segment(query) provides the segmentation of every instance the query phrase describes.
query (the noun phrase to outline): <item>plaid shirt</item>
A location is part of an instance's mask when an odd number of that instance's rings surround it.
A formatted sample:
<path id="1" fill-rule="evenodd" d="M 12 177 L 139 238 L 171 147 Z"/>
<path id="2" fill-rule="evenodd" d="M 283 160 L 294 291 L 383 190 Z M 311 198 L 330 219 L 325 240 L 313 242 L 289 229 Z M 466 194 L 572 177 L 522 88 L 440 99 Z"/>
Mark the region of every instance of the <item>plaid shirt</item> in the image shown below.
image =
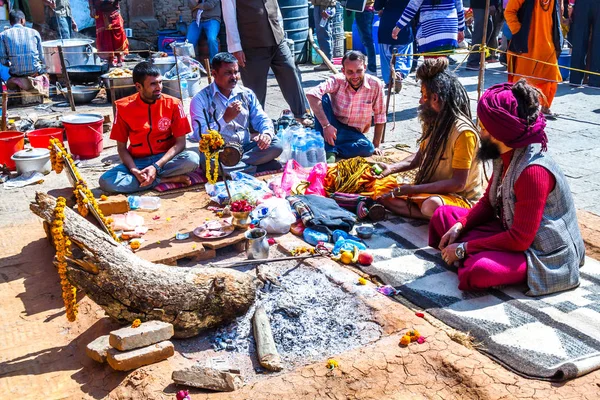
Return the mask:
<path id="1" fill-rule="evenodd" d="M 11 28 L 0 33 L 0 63 L 10 67 L 9 72 L 11 76 L 26 76 L 45 73 L 46 69 L 41 43 L 41 37 L 37 31 L 19 24 L 15 24 Z"/>
<path id="2" fill-rule="evenodd" d="M 358 90 L 354 90 L 348 82 L 343 74 L 338 74 L 328 78 L 327 80 L 316 87 L 309 90 L 305 93 L 321 100 L 324 94 L 329 94 L 331 101 L 334 114 L 339 122 L 348 125 L 357 129 L 364 133 L 368 131 L 371 125 L 371 119 L 374 114 L 374 124 L 382 124 L 386 122 L 386 117 L 384 103 L 384 97 L 383 82 L 377 78 L 366 73 L 363 84 Z"/>

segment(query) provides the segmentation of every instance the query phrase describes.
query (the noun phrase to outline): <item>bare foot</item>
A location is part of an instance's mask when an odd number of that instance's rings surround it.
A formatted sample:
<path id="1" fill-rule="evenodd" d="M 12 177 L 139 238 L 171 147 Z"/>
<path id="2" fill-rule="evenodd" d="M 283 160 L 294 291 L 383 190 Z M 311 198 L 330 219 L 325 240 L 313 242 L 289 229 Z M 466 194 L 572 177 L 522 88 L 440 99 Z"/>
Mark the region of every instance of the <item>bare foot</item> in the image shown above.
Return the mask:
<path id="1" fill-rule="evenodd" d="M 161 183 L 181 183 L 185 185 L 183 186 L 190 186 L 192 182 L 191 181 L 190 177 L 186 175 L 178 175 L 180 176 L 166 177 L 161 178 Z"/>

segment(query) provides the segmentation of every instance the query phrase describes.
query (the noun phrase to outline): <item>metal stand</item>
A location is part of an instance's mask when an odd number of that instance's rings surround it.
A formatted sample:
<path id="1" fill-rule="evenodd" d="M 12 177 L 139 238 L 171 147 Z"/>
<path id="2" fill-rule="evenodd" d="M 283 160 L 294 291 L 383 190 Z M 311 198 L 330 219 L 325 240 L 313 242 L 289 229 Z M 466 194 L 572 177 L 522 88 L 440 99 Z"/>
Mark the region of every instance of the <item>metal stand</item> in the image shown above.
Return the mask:
<path id="1" fill-rule="evenodd" d="M 182 103 L 183 103 L 183 95 L 181 87 L 180 72 L 179 74 L 178 60 L 176 52 L 175 46 L 172 46 L 173 50 L 174 60 L 175 58 L 175 64 L 177 76 L 178 85 L 179 97 Z"/>
<path id="2" fill-rule="evenodd" d="M 2 94 L 2 114 L 0 122 L 0 130 L 2 131 L 6 131 L 7 129 L 7 112 L 8 94 L 5 90 Z"/>
<path id="3" fill-rule="evenodd" d="M 72 111 L 76 111 L 74 100 L 73 98 L 71 85 L 69 76 L 66 67 L 62 46 L 58 46 L 58 51 L 61 64 L 62 71 L 66 80 L 68 96 L 68 98 L 70 105 Z"/>
<path id="4" fill-rule="evenodd" d="M 226 189 L 229 198 L 229 202 L 231 205 L 232 199 L 232 198 L 228 184 L 227 178 L 222 164 L 220 161 L 218 162 L 221 173 Z"/>

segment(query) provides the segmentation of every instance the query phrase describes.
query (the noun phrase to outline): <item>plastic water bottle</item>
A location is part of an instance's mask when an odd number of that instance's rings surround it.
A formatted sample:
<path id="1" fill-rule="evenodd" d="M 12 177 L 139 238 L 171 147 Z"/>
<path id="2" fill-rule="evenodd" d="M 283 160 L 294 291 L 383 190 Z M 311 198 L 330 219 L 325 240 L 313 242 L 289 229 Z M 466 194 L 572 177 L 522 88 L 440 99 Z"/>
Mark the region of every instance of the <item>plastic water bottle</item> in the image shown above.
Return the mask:
<path id="1" fill-rule="evenodd" d="M 326 17 L 322 17 L 319 25 L 321 26 L 319 27 L 325 27 L 327 23 L 328 19 L 332 18 L 335 14 L 335 8 L 330 6 L 331 7 L 327 7 L 325 11 L 328 16 L 326 19 Z"/>
<path id="2" fill-rule="evenodd" d="M 314 134 L 315 134 L 316 150 L 316 157 L 317 163 L 322 162 L 326 162 L 326 158 L 325 145 L 324 139 L 320 132 L 313 130 Z"/>
<path id="3" fill-rule="evenodd" d="M 305 167 L 308 162 L 306 152 L 306 134 L 303 130 L 299 130 L 297 135 L 292 139 L 292 155 L 293 159 L 297 161 L 301 166 Z"/>
<path id="4" fill-rule="evenodd" d="M 186 79 L 183 78 L 181 79 L 180 80 L 181 94 L 184 99 L 188 97 L 189 93 L 188 88 L 188 83 Z"/>
<path id="5" fill-rule="evenodd" d="M 160 208 L 160 198 L 151 196 L 128 196 L 128 203 L 131 210 L 141 209 L 142 210 L 156 210 Z"/>

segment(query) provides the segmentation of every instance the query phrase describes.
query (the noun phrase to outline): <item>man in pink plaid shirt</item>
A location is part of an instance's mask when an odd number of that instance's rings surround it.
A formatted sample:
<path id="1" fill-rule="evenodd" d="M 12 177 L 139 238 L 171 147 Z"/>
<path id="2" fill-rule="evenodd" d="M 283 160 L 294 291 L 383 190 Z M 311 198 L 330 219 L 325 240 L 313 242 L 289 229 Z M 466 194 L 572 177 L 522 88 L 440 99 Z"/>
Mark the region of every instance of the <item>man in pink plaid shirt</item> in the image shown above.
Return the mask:
<path id="1" fill-rule="evenodd" d="M 378 155 L 382 154 L 379 148 L 386 120 L 384 97 L 383 82 L 374 76 L 365 74 L 366 66 L 366 56 L 358 51 L 347 51 L 342 60 L 342 73 L 330 77 L 324 82 L 305 93 L 316 118 L 315 129 L 323 134 L 325 141 L 325 147 L 328 162 L 335 162 L 336 157 L 344 159 L 356 157 L 368 157 L 374 153 Z M 373 143 L 363 135 L 369 131 L 373 115 L 375 128 Z"/>

